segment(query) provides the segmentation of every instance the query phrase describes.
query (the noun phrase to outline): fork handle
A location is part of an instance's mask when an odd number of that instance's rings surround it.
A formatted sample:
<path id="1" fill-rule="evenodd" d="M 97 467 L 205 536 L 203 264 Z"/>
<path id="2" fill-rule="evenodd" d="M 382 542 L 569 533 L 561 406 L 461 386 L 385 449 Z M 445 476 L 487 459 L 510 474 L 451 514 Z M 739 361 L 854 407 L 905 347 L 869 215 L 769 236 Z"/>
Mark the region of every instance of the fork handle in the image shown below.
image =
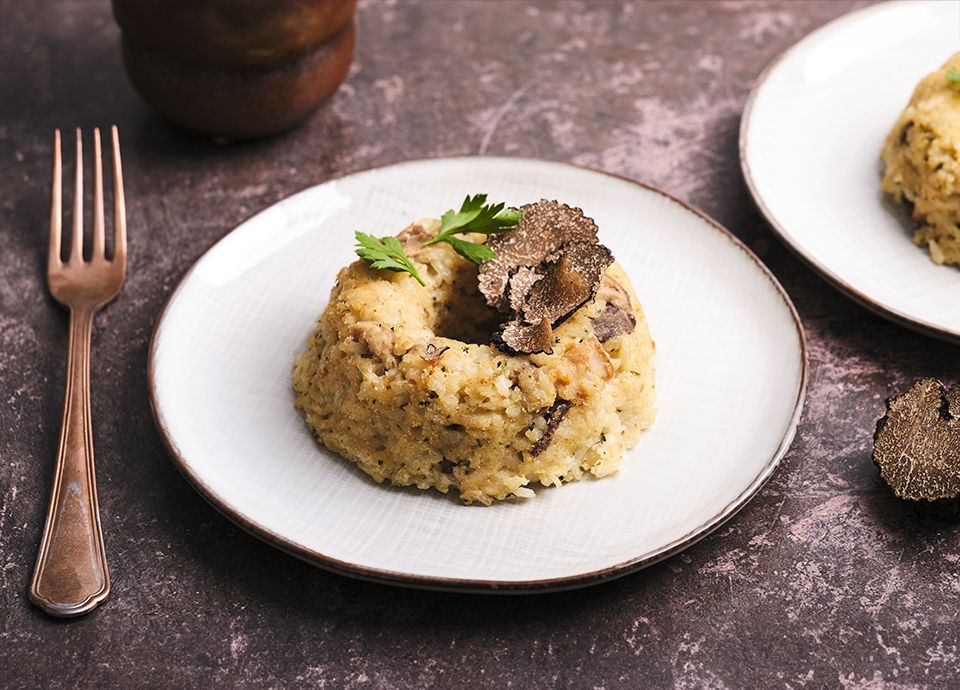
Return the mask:
<path id="1" fill-rule="evenodd" d="M 92 610 L 108 596 L 110 584 L 99 517 L 94 461 L 90 403 L 90 364 L 91 336 L 94 308 L 71 308 L 67 366 L 67 382 L 61 433 L 55 474 L 44 532 L 30 590 L 30 600 L 50 615 L 62 617 L 79 616 Z"/>

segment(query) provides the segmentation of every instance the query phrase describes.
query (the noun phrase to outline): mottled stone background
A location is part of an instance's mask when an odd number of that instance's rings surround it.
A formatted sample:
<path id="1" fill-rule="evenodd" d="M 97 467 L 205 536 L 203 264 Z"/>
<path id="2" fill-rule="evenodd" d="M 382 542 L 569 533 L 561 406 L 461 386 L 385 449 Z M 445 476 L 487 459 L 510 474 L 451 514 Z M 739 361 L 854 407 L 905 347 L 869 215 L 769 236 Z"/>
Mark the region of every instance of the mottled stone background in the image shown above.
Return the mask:
<path id="1" fill-rule="evenodd" d="M 892 325 L 848 301 L 799 262 L 777 241 L 752 207 L 737 163 L 737 128 L 745 96 L 764 65 L 804 34 L 861 3 L 365 2 L 359 9 L 359 53 L 346 85 L 307 125 L 282 138 L 247 145 L 218 145 L 169 128 L 138 99 L 125 80 L 108 3 L 100 1 L 8 2 L 0 11 L 0 686 L 13 687 L 253 686 L 386 687 L 955 687 L 960 683 L 958 510 L 907 505 L 890 496 L 869 461 L 871 435 L 887 394 L 928 373 L 954 382 L 959 350 Z M 166 456 L 148 410 L 145 373 L 148 338 L 160 305 L 193 260 L 251 212 L 334 175 L 413 158 L 484 153 L 539 157 L 588 164 L 653 183 L 705 210 L 739 235 L 765 260 L 794 298 L 810 340 L 811 374 L 807 406 L 796 442 L 773 481 L 727 526 L 677 557 L 622 580 L 582 591 L 514 599 L 406 591 L 332 576 L 280 553 L 233 527 L 188 487 Z M 122 131 L 129 212 L 131 262 L 126 290 L 96 321 L 93 404 L 102 515 L 113 580 L 112 598 L 93 615 L 70 624 L 47 619 L 31 607 L 25 594 L 41 532 L 60 418 L 67 330 L 65 315 L 48 299 L 42 279 L 51 129 L 112 124 Z"/>

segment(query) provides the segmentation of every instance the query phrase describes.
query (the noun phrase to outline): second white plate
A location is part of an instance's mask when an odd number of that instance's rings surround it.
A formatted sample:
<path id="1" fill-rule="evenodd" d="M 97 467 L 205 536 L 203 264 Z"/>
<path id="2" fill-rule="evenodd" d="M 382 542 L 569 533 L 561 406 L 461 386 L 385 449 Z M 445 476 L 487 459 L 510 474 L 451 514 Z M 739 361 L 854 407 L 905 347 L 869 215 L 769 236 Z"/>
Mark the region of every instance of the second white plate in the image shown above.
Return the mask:
<path id="1" fill-rule="evenodd" d="M 361 577 L 424 587 L 459 589 L 533 589 L 577 587 L 621 575 L 678 551 L 712 530 L 743 506 L 770 476 L 795 434 L 807 375 L 803 337 L 794 309 L 776 281 L 741 243 L 711 221 L 660 192 L 620 178 L 562 164 L 520 159 L 464 158 L 412 162 L 348 176 L 301 192 L 259 213 L 230 233 L 197 262 L 175 291 L 157 325 L 150 353 L 150 390 L 158 426 L 179 468 L 204 496 L 238 524 L 279 547 L 326 568 Z M 600 235 L 631 276 L 656 341 L 659 416 L 614 476 L 538 491 L 534 499 L 470 508 L 440 494 L 379 486 L 349 463 L 317 446 L 294 404 L 291 381 L 294 354 L 302 350 L 342 265 L 353 261 L 353 230 L 393 234 L 416 218 L 439 214 L 477 191 L 514 205 L 545 197 L 581 206 L 600 226 Z"/>
<path id="2" fill-rule="evenodd" d="M 774 62 L 758 80 L 744 110 L 740 138 L 741 164 L 750 190 L 762 213 L 785 242 L 819 272 L 860 303 L 903 324 L 947 339 L 960 339 L 960 269 L 932 264 L 925 249 L 912 245 L 913 226 L 904 210 L 884 197 L 879 188 L 882 170 L 879 158 L 881 145 L 922 77 L 942 65 L 960 46 L 960 2 L 910 2 L 884 3 L 849 14 L 808 35 Z"/>

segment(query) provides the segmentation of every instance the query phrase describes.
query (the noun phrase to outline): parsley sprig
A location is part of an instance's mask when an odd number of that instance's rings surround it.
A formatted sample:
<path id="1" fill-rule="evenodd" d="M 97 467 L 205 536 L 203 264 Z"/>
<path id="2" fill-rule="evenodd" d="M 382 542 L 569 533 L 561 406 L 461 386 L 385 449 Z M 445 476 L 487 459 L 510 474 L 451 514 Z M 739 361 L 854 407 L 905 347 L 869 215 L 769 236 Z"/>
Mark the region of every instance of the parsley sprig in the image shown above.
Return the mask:
<path id="1" fill-rule="evenodd" d="M 505 208 L 505 203 L 486 204 L 487 194 L 478 194 L 473 196 L 467 195 L 458 213 L 451 209 L 443 214 L 441 218 L 441 226 L 437 236 L 423 244 L 431 244 L 446 240 L 451 234 L 466 233 L 472 233 L 492 234 L 506 232 L 513 229 L 519 221 L 522 214 L 520 210 L 513 208 Z"/>
<path id="2" fill-rule="evenodd" d="M 486 204 L 487 194 L 477 194 L 472 197 L 468 195 L 463 202 L 459 211 L 449 210 L 441 216 L 441 226 L 436 236 L 424 243 L 424 246 L 446 241 L 460 255 L 479 264 L 494 258 L 496 254 L 484 244 L 478 244 L 459 239 L 455 235 L 468 233 L 493 234 L 508 232 L 516 226 L 522 214 L 520 210 L 513 208 L 505 208 L 505 203 Z"/>
<path id="3" fill-rule="evenodd" d="M 396 238 L 389 236 L 379 239 L 373 236 L 357 231 L 355 235 L 357 245 L 355 249 L 357 255 L 361 258 L 371 262 L 371 267 L 377 269 L 384 269 L 399 272 L 406 272 L 413 276 L 424 287 L 424 282 L 413 263 L 405 253 L 401 244 Z"/>
<path id="4" fill-rule="evenodd" d="M 487 194 L 478 194 L 466 197 L 459 211 L 449 210 L 442 215 L 440 228 L 436 236 L 423 243 L 424 246 L 442 242 L 448 243 L 459 255 L 478 264 L 495 258 L 497 254 L 485 244 L 474 243 L 455 236 L 467 233 L 494 234 L 507 232 L 515 228 L 522 215 L 521 210 L 505 207 L 505 203 L 487 204 Z M 373 268 L 410 273 L 421 285 L 426 285 L 412 262 L 406 254 L 400 242 L 394 237 L 379 238 L 359 232 L 354 232 L 357 243 L 355 250 L 357 255 L 370 262 Z"/>
<path id="5" fill-rule="evenodd" d="M 956 83 L 960 83 L 960 71 L 954 70 L 948 70 L 946 77 L 948 81 L 951 81 Z"/>

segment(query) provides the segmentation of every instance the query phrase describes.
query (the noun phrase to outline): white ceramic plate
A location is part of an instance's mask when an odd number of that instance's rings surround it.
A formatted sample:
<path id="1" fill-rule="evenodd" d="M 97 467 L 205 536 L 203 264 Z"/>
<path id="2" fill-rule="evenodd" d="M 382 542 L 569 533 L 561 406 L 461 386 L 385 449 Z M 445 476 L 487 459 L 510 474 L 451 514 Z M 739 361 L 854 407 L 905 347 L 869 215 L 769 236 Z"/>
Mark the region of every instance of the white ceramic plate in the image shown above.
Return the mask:
<path id="1" fill-rule="evenodd" d="M 960 2 L 935 2 L 892 2 L 870 7 L 844 16 L 807 36 L 779 58 L 760 77 L 748 101 L 741 124 L 740 153 L 743 172 L 757 205 L 778 234 L 810 265 L 853 298 L 890 319 L 943 338 L 960 339 L 960 300 L 949 296 L 960 295 L 960 270 L 932 264 L 925 249 L 912 245 L 913 227 L 904 209 L 884 198 L 879 188 L 882 172 L 880 148 L 921 78 L 941 65 L 960 48 Z"/>
<path id="2" fill-rule="evenodd" d="M 257 214 L 230 233 L 199 260 L 172 295 L 156 327 L 150 355 L 151 397 L 158 425 L 179 468 L 205 497 L 243 527 L 285 550 L 329 569 L 366 578 L 432 588 L 517 590 L 574 587 L 620 575 L 670 555 L 717 527 L 750 499 L 772 473 L 793 437 L 802 405 L 806 376 L 805 342 L 796 314 L 781 287 L 748 249 L 712 221 L 662 193 L 627 180 L 563 164 L 506 158 L 460 158 L 411 162 L 348 176 L 305 190 Z M 302 350 L 341 267 L 353 260 L 353 230 L 392 234 L 419 217 L 440 214 L 470 193 L 483 192 L 511 204 L 552 197 L 581 207 L 599 223 L 601 241 L 610 247 L 632 277 L 658 346 L 657 375 L 659 418 L 632 451 L 617 476 L 537 490 L 536 498 L 484 507 L 464 506 L 451 496 L 377 485 L 352 465 L 316 445 L 296 409 L 290 381 L 294 354 Z"/>

